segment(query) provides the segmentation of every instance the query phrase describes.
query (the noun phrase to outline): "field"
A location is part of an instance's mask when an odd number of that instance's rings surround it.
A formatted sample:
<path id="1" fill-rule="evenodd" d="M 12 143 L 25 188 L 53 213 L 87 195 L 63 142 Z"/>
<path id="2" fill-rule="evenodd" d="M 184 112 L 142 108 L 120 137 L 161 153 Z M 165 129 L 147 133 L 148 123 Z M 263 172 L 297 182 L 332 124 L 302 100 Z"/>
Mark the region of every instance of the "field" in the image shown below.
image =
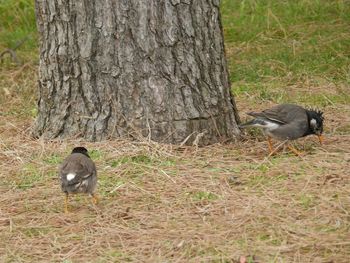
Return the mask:
<path id="1" fill-rule="evenodd" d="M 143 141 L 137 142 L 125 141 L 89 142 L 32 140 L 30 130 L 36 115 L 36 94 L 38 58 L 37 38 L 32 0 L 5 0 L 0 2 L 0 53 L 7 48 L 13 48 L 24 39 L 23 44 L 16 49 L 17 63 L 6 54 L 0 62 L 0 262 L 226 262 L 267 263 L 271 262 L 330 263 L 346 263 L 350 261 L 350 14 L 350 2 L 346 0 L 286 0 L 282 1 L 252 0 L 222 0 L 222 7 L 225 41 L 233 91 L 241 119 L 246 120 L 246 111 L 263 109 L 279 103 L 290 102 L 323 110 L 325 115 L 325 143 L 321 146 L 315 137 L 311 136 L 294 143 L 304 156 L 298 157 L 282 149 L 278 155 L 268 158 L 267 144 L 259 131 L 249 130 L 242 141 L 213 145 L 201 148 L 172 146 Z M 95 207 L 86 196 L 74 196 L 70 203 L 70 213 L 63 214 L 64 197 L 60 190 L 56 167 L 76 144 L 87 146 L 98 169 L 100 203 Z"/>

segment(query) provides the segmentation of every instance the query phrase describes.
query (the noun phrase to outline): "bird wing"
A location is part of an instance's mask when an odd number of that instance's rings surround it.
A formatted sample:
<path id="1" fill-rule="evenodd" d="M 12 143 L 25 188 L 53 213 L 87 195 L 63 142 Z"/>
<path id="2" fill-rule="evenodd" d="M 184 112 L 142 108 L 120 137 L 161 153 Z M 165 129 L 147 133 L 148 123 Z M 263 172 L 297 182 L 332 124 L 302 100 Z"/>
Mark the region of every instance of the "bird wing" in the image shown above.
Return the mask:
<path id="1" fill-rule="evenodd" d="M 297 139 L 304 136 L 306 131 L 307 131 L 308 127 L 307 117 L 306 116 L 304 120 L 300 118 L 294 119 L 296 120 L 292 122 L 284 125 L 281 125 L 278 129 L 274 130 L 274 136 L 281 138 L 292 140 Z"/>
<path id="2" fill-rule="evenodd" d="M 302 108 L 296 105 L 288 104 L 281 104 L 265 110 L 261 112 L 251 112 L 247 114 L 254 117 L 256 117 L 265 118 L 272 121 L 282 124 L 286 124 L 290 123 L 294 121 L 296 116 L 302 112 L 303 110 Z"/>

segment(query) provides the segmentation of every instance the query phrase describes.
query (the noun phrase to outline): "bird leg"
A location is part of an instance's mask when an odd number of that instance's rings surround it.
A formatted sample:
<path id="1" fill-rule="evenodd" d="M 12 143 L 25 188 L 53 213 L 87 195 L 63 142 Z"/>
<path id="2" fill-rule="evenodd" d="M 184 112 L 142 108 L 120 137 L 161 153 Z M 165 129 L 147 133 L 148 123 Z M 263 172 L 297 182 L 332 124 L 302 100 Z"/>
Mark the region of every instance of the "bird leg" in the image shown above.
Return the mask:
<path id="1" fill-rule="evenodd" d="M 323 135 L 317 135 L 320 143 L 322 145 L 324 139 Z"/>
<path id="2" fill-rule="evenodd" d="M 272 155 L 275 151 L 273 147 L 273 146 L 272 142 L 271 137 L 267 137 L 267 140 L 270 153 Z"/>
<path id="3" fill-rule="evenodd" d="M 287 146 L 290 151 L 291 151 L 299 157 L 302 157 L 302 153 L 300 152 L 292 146 L 288 144 L 288 146 Z"/>
<path id="4" fill-rule="evenodd" d="M 97 205 L 96 204 L 99 202 L 99 199 L 96 194 L 92 193 L 94 194 L 91 194 L 93 204 Z"/>
<path id="5" fill-rule="evenodd" d="M 68 193 L 65 193 L 65 213 L 68 213 L 69 212 L 68 209 L 69 196 Z"/>

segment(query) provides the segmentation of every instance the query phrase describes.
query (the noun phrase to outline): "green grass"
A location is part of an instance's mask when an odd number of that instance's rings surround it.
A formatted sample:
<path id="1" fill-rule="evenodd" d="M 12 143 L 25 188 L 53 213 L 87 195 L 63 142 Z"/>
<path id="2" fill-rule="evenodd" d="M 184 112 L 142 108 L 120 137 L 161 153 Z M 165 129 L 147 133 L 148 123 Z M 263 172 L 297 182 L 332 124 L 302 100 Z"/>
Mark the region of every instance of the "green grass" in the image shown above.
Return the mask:
<path id="1" fill-rule="evenodd" d="M 305 209 L 308 209 L 314 206 L 314 201 L 315 203 L 314 199 L 315 199 L 313 195 L 307 194 L 301 194 L 299 197 L 299 202 L 301 206 Z"/>
<path id="2" fill-rule="evenodd" d="M 25 227 L 21 232 L 26 235 L 26 236 L 31 238 L 40 236 L 45 235 L 51 231 L 53 230 L 48 227 Z"/>
<path id="3" fill-rule="evenodd" d="M 152 162 L 152 158 L 146 155 L 140 154 L 141 155 L 131 156 L 123 156 L 117 159 L 111 161 L 111 166 L 113 167 L 117 167 L 123 164 L 131 163 L 140 164 L 151 164 Z"/>
<path id="4" fill-rule="evenodd" d="M 284 1 L 262 0 L 223 0 L 221 10 L 223 19 L 225 42 L 229 58 L 230 75 L 235 95 L 249 94 L 254 96 L 256 102 L 267 100 L 277 103 L 286 102 L 297 102 L 320 106 L 325 106 L 337 103 L 346 104 L 350 103 L 350 97 L 347 89 L 337 90 L 332 96 L 326 95 L 308 96 L 302 91 L 297 94 L 291 94 L 284 87 L 298 83 L 303 86 L 306 82 L 313 85 L 327 85 L 331 83 L 350 83 L 350 40 L 350 33 L 348 29 L 350 25 L 350 6 L 346 1 L 310 0 Z M 13 48 L 21 39 L 29 37 L 17 52 L 21 61 L 37 61 L 38 40 L 34 12 L 34 1 L 28 0 L 15 1 L 11 0 L 2 0 L 0 4 L 0 50 L 7 48 Z M 33 108 L 30 115 L 35 117 L 36 113 Z"/>
<path id="5" fill-rule="evenodd" d="M 118 195 L 118 193 L 117 189 L 121 187 L 125 184 L 124 180 L 121 179 L 115 176 L 107 176 L 106 174 L 103 174 L 99 175 L 99 185 L 100 195 L 103 196 L 113 196 Z"/>
<path id="6" fill-rule="evenodd" d="M 91 158 L 91 159 L 95 160 L 99 160 L 99 159 L 103 158 L 103 153 L 101 151 L 94 149 L 88 152 L 88 153 Z"/>
<path id="7" fill-rule="evenodd" d="M 199 192 L 192 193 L 190 194 L 193 201 L 210 201 L 218 199 L 219 197 L 215 194 L 211 192 L 205 191 L 197 191 Z"/>
<path id="8" fill-rule="evenodd" d="M 0 53 L 7 49 L 15 49 L 16 55 L 21 64 L 29 63 L 36 63 L 38 59 L 38 33 L 37 35 L 34 7 L 34 0 L 21 0 L 17 1 L 9 0 L 0 0 Z M 14 64 L 14 62 L 7 53 L 3 58 L 2 64 L 8 67 Z M 20 47 L 16 48 L 20 43 Z"/>
<path id="9" fill-rule="evenodd" d="M 256 0 L 222 0 L 222 14 L 223 18 L 225 42 L 229 57 L 230 74 L 234 92 L 237 96 L 243 93 L 256 94 L 259 100 L 269 100 L 278 103 L 286 101 L 301 101 L 322 106 L 329 103 L 328 99 L 318 98 L 311 101 L 302 94 L 298 94 L 296 98 L 280 88 L 298 83 L 302 84 L 322 85 L 332 83 L 350 83 L 349 69 L 350 61 L 350 33 L 348 29 L 350 25 L 350 5 L 344 1 L 312 0 L 282 1 Z M 350 103 L 349 97 L 344 98 L 340 91 L 331 100 Z"/>
<path id="10" fill-rule="evenodd" d="M 0 46 L 10 48 L 14 48 L 17 42 L 26 37 L 30 37 L 23 46 L 27 51 L 31 51 L 37 47 L 36 26 L 34 11 L 34 0 L 21 0 L 17 1 L 9 0 L 2 0 L 0 3 Z"/>
<path id="11" fill-rule="evenodd" d="M 54 153 L 54 154 L 51 155 L 46 157 L 44 160 L 45 163 L 50 164 L 56 164 L 56 165 L 60 164 L 63 160 L 62 156 L 59 155 Z"/>
<path id="12" fill-rule="evenodd" d="M 15 182 L 15 186 L 19 189 L 25 190 L 31 188 L 35 187 L 38 183 L 44 179 L 44 175 L 40 172 L 36 166 L 30 163 L 26 164 L 20 172 L 18 179 Z"/>
<path id="13" fill-rule="evenodd" d="M 172 158 L 168 158 L 164 160 L 159 160 L 161 159 L 153 157 L 145 154 L 137 154 L 139 155 L 131 156 L 122 156 L 119 158 L 110 161 L 110 165 L 113 167 L 117 167 L 126 164 L 145 165 L 145 166 L 160 165 L 164 167 L 171 167 L 176 165 L 176 161 Z"/>

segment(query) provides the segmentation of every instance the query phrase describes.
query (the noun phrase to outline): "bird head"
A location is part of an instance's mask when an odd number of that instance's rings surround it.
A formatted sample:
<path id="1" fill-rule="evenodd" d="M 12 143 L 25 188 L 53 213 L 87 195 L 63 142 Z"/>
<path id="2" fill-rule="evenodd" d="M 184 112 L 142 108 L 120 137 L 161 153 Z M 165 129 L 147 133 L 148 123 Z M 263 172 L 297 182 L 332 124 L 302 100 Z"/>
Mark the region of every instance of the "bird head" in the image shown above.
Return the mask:
<path id="1" fill-rule="evenodd" d="M 324 112 L 318 111 L 311 110 L 309 116 L 310 116 L 309 123 L 310 127 L 314 134 L 319 135 L 321 135 L 323 132 L 323 122 L 324 120 L 323 113 Z"/>
<path id="2" fill-rule="evenodd" d="M 323 120 L 324 122 L 323 112 L 322 112 L 318 110 L 309 110 L 308 112 L 309 118 L 309 122 L 310 132 L 313 134 L 317 135 L 319 138 L 320 143 L 322 143 L 323 137 L 322 138 L 323 128 Z"/>
<path id="3" fill-rule="evenodd" d="M 90 157 L 88 154 L 88 150 L 84 147 L 76 147 L 72 150 L 72 154 L 75 153 L 80 153 L 86 155 L 84 156 Z"/>

